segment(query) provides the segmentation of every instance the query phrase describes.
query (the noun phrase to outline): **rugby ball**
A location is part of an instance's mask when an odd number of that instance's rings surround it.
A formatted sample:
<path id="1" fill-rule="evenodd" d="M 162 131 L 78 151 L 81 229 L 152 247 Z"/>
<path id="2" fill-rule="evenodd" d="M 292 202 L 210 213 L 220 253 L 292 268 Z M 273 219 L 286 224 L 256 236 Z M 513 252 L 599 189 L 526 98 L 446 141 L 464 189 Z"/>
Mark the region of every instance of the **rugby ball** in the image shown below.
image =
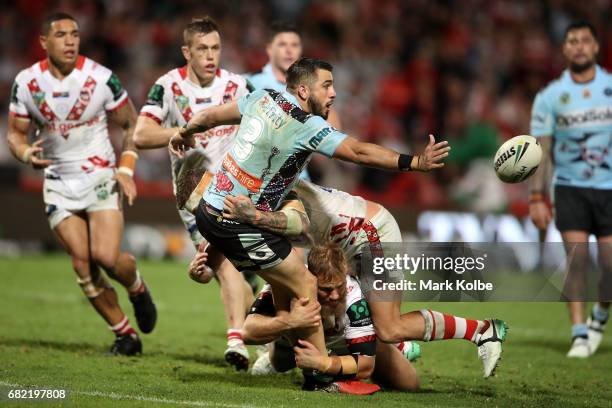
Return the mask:
<path id="1" fill-rule="evenodd" d="M 532 175 L 537 169 L 541 161 L 542 155 L 542 150 L 537 139 L 529 135 L 521 135 L 512 138 L 504 143 L 498 150 L 495 155 L 494 162 L 494 168 L 497 175 L 500 180 L 507 183 L 516 183 L 524 181 Z"/>

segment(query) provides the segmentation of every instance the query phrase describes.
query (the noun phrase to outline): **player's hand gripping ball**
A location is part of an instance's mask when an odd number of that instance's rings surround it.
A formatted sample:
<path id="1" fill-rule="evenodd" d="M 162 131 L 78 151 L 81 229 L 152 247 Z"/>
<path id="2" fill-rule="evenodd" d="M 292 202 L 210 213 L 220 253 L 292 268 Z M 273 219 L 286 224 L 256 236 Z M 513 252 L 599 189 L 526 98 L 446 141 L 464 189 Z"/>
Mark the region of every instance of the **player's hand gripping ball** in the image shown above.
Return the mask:
<path id="1" fill-rule="evenodd" d="M 494 159 L 494 168 L 497 175 L 500 180 L 507 183 L 517 183 L 525 180 L 535 173 L 541 161 L 542 155 L 542 150 L 538 141 L 533 136 L 525 135 L 521 135 L 512 138 L 504 143 L 498 150 Z"/>

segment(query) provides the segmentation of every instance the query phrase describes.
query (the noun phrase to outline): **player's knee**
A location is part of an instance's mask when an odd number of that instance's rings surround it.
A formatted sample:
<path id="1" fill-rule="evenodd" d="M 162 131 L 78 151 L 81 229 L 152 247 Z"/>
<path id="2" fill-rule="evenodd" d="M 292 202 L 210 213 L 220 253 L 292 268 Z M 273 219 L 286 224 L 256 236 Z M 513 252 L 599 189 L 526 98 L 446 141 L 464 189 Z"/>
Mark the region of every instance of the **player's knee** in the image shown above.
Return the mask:
<path id="1" fill-rule="evenodd" d="M 107 270 L 113 269 L 116 265 L 118 260 L 118 254 L 114 251 L 106 249 L 92 249 L 92 260 L 98 265 L 104 269 Z"/>
<path id="2" fill-rule="evenodd" d="M 95 276 L 88 276 L 85 278 L 77 278 L 78 283 L 86 297 L 90 299 L 94 299 L 101 295 L 106 289 L 112 288 L 108 282 L 100 273 Z"/>
<path id="3" fill-rule="evenodd" d="M 81 276 L 89 275 L 90 271 L 90 258 L 86 255 L 72 255 L 71 259 L 73 268 L 78 275 Z"/>

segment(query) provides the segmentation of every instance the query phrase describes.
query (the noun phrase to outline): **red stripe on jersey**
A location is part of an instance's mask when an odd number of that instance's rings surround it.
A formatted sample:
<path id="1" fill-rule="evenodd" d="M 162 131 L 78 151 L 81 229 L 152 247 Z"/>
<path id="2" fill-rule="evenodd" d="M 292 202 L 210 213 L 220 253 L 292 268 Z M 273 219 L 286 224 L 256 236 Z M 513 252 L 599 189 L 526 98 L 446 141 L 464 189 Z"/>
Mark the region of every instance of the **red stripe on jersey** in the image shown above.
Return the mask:
<path id="1" fill-rule="evenodd" d="M 478 324 L 476 320 L 466 319 L 466 330 L 465 334 L 463 338 L 471 341 L 477 328 Z"/>
<path id="2" fill-rule="evenodd" d="M 42 72 L 46 72 L 44 71 L 48 70 L 48 60 L 46 59 L 39 61 L 39 67 L 41 71 Z"/>
<path id="3" fill-rule="evenodd" d="M 97 83 L 93 78 L 94 77 L 89 76 L 86 80 L 75 103 L 67 117 L 66 120 L 70 120 L 75 121 L 79 120 L 89 104 L 93 96 Z"/>
<path id="4" fill-rule="evenodd" d="M 86 59 L 84 56 L 80 55 L 78 55 L 76 63 L 75 68 L 79 70 L 82 70 L 83 67 Z"/>
<path id="5" fill-rule="evenodd" d="M 455 334 L 456 326 L 455 318 L 452 316 L 445 314 L 443 314 L 444 320 L 444 333 L 443 338 L 446 339 L 453 338 Z"/>
<path id="6" fill-rule="evenodd" d="M 182 80 L 186 79 L 187 75 L 187 65 L 184 66 L 179 68 L 178 69 L 179 74 Z"/>
<path id="7" fill-rule="evenodd" d="M 156 116 L 155 115 L 148 112 L 140 112 L 140 116 L 148 117 L 156 122 L 161 125 L 162 121 L 161 119 L 160 119 Z"/>
<path id="8" fill-rule="evenodd" d="M 9 115 L 15 117 L 25 119 L 29 119 L 31 118 L 29 114 L 24 115 L 22 114 L 17 113 L 12 111 L 9 111 Z"/>
<path id="9" fill-rule="evenodd" d="M 364 343 L 376 341 L 377 338 L 375 334 L 372 335 L 364 336 L 351 339 L 346 339 L 346 343 L 349 345 L 359 344 Z"/>
<path id="10" fill-rule="evenodd" d="M 109 112 L 114 112 L 116 111 L 128 103 L 129 98 L 126 96 L 122 102 L 117 105 L 117 106 L 112 109 L 109 110 Z"/>
<path id="11" fill-rule="evenodd" d="M 175 101 L 180 110 L 183 117 L 186 122 L 189 122 L 192 116 L 192 111 L 189 105 L 189 101 L 188 97 L 184 96 L 184 95 L 178 84 L 175 82 L 171 84 L 172 93 L 173 91 Z"/>
<path id="12" fill-rule="evenodd" d="M 44 97 L 45 94 L 42 92 L 36 80 L 37 79 L 32 79 L 27 85 L 29 90 L 36 105 L 40 112 L 47 121 L 52 122 L 58 119 L 47 103 Z"/>
<path id="13" fill-rule="evenodd" d="M 375 226 L 369 221 L 368 221 L 361 227 L 366 233 L 367 238 L 369 242 L 370 250 L 373 257 L 380 257 L 384 256 L 382 245 L 380 241 L 378 232 Z"/>
<path id="14" fill-rule="evenodd" d="M 217 77 L 221 77 L 221 70 L 219 67 L 216 71 L 216 75 Z"/>

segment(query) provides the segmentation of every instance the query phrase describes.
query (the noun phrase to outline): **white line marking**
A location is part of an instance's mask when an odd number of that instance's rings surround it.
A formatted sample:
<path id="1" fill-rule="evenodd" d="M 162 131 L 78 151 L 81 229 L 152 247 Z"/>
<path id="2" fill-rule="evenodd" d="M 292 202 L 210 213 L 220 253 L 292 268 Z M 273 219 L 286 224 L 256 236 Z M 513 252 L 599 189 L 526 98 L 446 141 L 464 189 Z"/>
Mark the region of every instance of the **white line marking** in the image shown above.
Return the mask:
<path id="1" fill-rule="evenodd" d="M 203 401 L 181 400 L 176 400 L 154 397 L 150 397 L 139 395 L 125 395 L 112 392 L 110 393 L 95 391 L 66 390 L 68 394 L 74 394 L 97 397 L 107 398 L 117 400 L 132 400 L 166 404 L 193 406 L 204 407 L 240 408 L 256 408 L 256 406 L 247 404 L 231 404 Z M 59 389 L 61 387 L 39 386 L 16 384 L 3 381 L 0 381 L 0 386 L 12 387 L 18 389 L 26 389 L 30 388 L 41 389 Z"/>

